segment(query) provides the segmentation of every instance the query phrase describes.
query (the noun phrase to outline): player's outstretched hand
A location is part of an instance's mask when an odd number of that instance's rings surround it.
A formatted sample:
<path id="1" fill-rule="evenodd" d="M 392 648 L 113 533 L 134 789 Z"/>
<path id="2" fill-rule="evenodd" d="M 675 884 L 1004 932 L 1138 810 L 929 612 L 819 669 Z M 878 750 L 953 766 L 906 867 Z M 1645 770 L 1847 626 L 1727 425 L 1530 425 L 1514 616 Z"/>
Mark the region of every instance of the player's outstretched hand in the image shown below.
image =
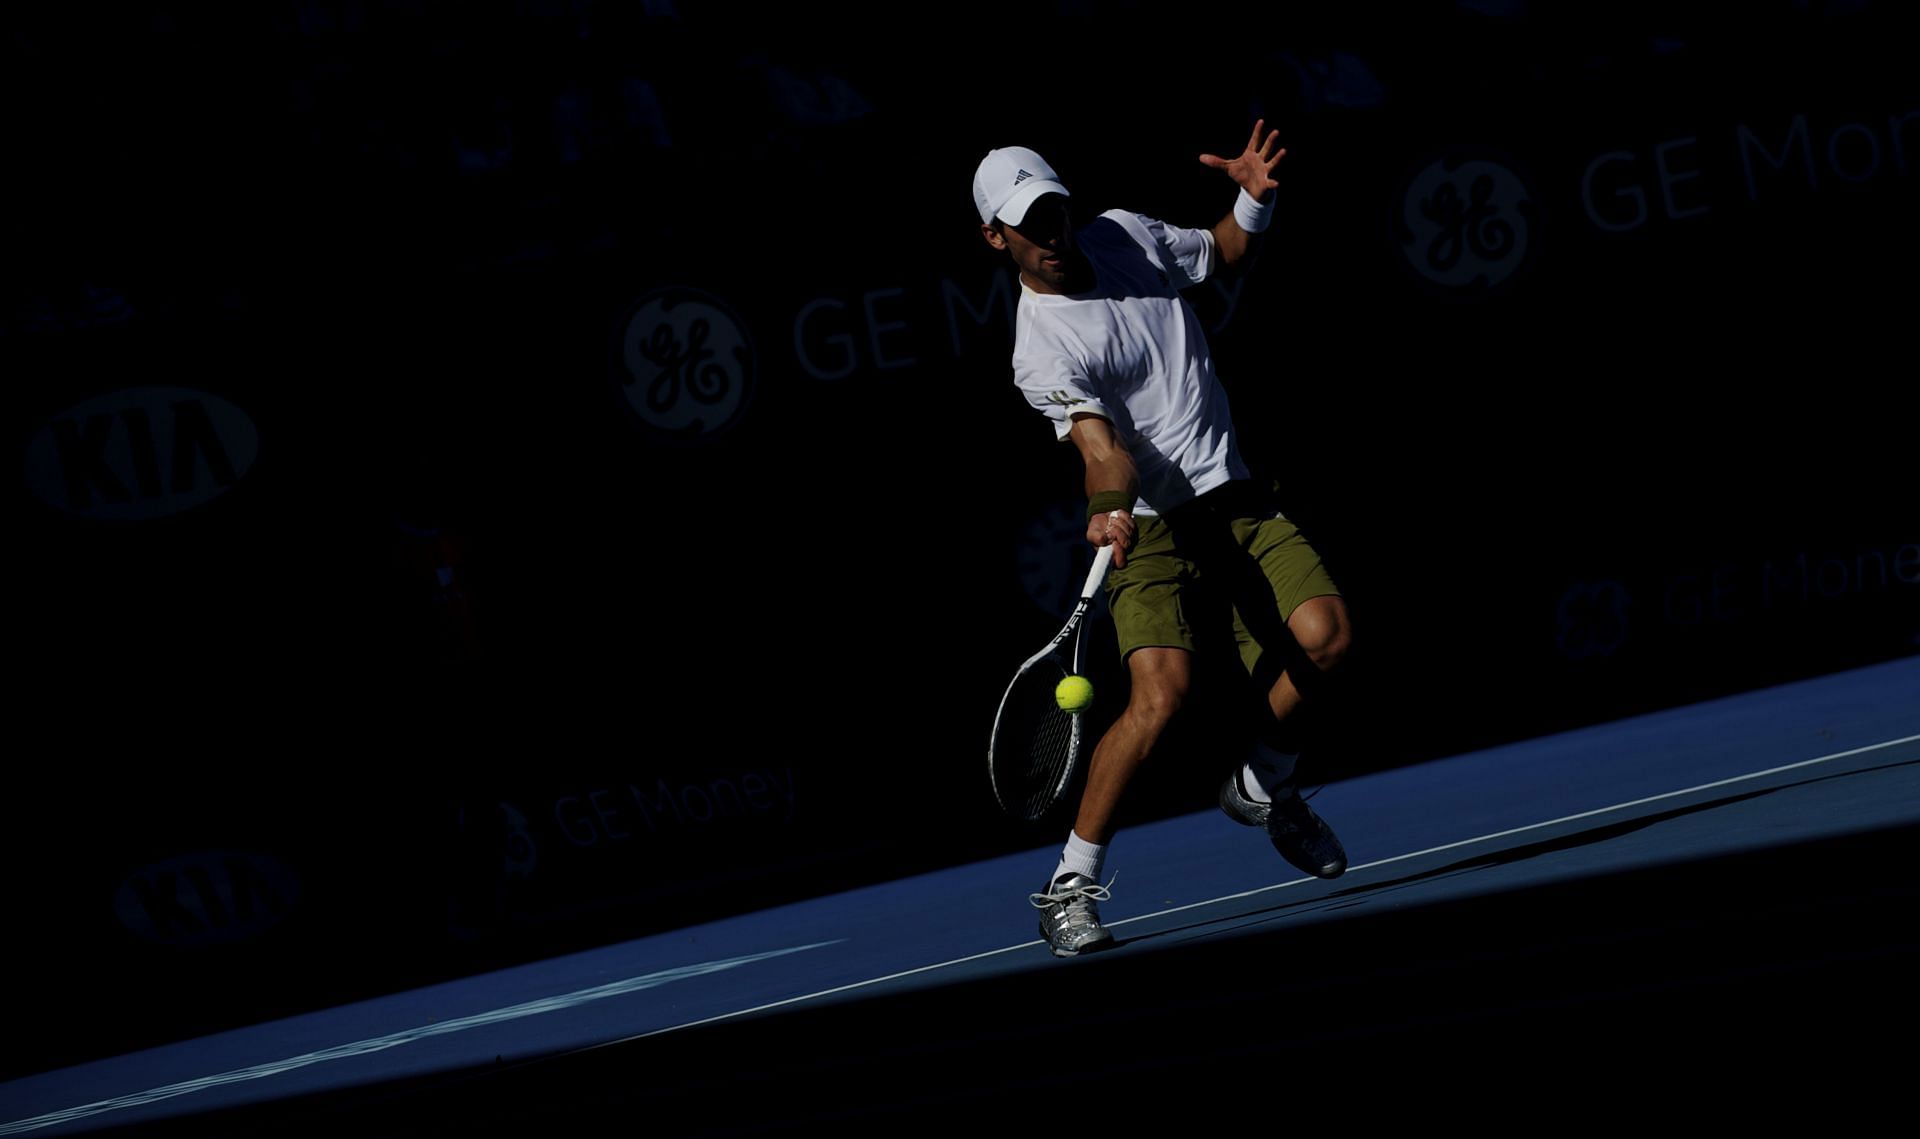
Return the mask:
<path id="1" fill-rule="evenodd" d="M 1263 140 L 1264 119 L 1257 121 L 1245 150 L 1240 156 L 1230 159 L 1211 154 L 1202 154 L 1198 160 L 1207 166 L 1224 171 L 1242 188 L 1257 201 L 1279 185 L 1272 177 L 1273 171 L 1287 151 L 1278 146 L 1278 131 L 1268 131 Z"/>

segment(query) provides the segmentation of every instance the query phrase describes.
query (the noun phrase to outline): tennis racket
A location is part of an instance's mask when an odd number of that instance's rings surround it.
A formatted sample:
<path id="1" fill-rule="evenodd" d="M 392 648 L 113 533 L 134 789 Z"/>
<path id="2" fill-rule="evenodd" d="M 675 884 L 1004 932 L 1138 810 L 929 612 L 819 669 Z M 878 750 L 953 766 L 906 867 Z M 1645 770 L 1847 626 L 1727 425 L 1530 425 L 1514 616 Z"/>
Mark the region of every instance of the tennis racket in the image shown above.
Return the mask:
<path id="1" fill-rule="evenodd" d="M 1055 688 L 1066 675 L 1080 673 L 1082 654 L 1082 623 L 1113 559 L 1113 545 L 1099 547 L 1078 601 L 1062 629 L 1041 649 L 1020 666 L 1000 701 L 989 743 L 989 774 L 996 798 L 1004 813 L 1029 821 L 1040 819 L 1060 800 L 1071 780 L 1085 746 L 1082 724 L 1084 713 L 1067 713 L 1056 704 Z"/>

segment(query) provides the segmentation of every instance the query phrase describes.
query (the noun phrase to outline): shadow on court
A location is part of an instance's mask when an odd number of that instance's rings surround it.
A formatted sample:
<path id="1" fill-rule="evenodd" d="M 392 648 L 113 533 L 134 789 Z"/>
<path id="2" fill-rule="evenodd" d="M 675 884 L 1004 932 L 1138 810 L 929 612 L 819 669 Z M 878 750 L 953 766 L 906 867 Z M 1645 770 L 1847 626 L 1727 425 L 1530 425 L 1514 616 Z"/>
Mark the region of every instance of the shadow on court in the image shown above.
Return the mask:
<path id="1" fill-rule="evenodd" d="M 1356 904 L 1356 899 L 1378 900 L 1384 894 L 1429 882 L 1608 842 L 1665 822 L 1830 781 L 1854 778 L 1866 771 L 1881 771 L 1914 766 L 1920 761 L 1904 761 L 1851 771 L 1818 775 L 1769 788 L 1735 793 L 1643 816 L 1598 825 L 1564 835 L 1473 856 L 1430 869 L 1385 880 L 1368 880 L 1298 901 L 1291 901 L 1121 940 L 1120 945 L 1143 944 L 1162 939 L 1181 939 L 1211 930 L 1237 931 L 1280 920 L 1301 912 L 1322 912 Z"/>
<path id="2" fill-rule="evenodd" d="M 137 1129 L 145 1135 L 312 1133 L 372 1135 L 527 1134 L 584 1122 L 628 1123 L 666 1134 L 742 1134 L 833 1126 L 861 1133 L 973 1123 L 1053 1131 L 1061 1121 L 1112 1119 L 1123 1133 L 1170 1112 L 1178 1120 L 1382 1119 L 1425 1125 L 1466 1109 L 1476 1118 L 1538 1110 L 1605 1114 L 1664 1103 L 1725 1118 L 1816 1109 L 1858 1113 L 1894 1100 L 1899 1047 L 1884 1045 L 1876 1025 L 1905 1023 L 1920 1007 L 1913 983 L 1920 945 L 1912 920 L 1920 890 L 1907 868 L 1920 828 L 1909 826 L 1403 910 L 1156 945 L 1147 939 L 1086 959 L 1055 962 L 1034 946 L 1030 968 L 998 978 L 755 1016 L 545 1060 L 287 1101 Z"/>

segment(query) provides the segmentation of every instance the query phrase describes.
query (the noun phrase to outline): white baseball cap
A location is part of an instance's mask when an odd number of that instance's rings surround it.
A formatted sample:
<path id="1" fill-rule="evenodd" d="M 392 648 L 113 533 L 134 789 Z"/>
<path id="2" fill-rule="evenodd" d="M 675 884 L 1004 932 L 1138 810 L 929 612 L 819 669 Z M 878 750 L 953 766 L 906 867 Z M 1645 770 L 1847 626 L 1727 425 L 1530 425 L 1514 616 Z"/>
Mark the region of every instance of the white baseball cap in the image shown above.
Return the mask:
<path id="1" fill-rule="evenodd" d="M 991 223 L 996 216 L 1008 224 L 1018 225 L 1033 202 L 1045 194 L 1054 193 L 1071 197 L 1053 169 L 1036 151 L 1023 147 L 1009 147 L 991 150 L 977 167 L 973 182 L 973 195 L 983 223 Z"/>

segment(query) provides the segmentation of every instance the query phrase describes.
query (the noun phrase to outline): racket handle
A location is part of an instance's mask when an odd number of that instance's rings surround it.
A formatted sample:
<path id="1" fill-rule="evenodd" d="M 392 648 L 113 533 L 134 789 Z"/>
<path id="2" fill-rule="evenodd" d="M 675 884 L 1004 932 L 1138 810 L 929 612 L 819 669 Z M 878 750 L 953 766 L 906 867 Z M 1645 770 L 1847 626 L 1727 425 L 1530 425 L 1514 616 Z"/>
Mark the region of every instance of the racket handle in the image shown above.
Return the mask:
<path id="1" fill-rule="evenodd" d="M 1092 597 L 1099 588 L 1107 573 L 1114 554 L 1114 546 L 1110 543 L 1097 549 L 1094 560 L 1079 597 L 1084 601 Z"/>

